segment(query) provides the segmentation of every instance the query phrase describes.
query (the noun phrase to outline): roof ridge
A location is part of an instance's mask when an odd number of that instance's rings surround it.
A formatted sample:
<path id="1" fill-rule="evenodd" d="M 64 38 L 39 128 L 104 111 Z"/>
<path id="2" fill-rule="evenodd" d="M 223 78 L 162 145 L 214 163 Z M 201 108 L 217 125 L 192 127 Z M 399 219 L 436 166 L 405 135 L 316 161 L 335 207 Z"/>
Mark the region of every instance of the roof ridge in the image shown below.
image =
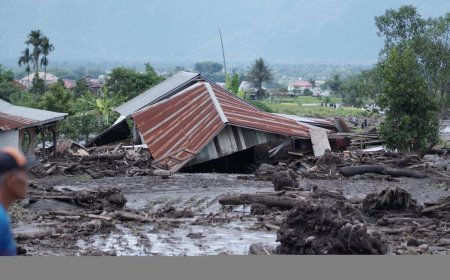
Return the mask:
<path id="1" fill-rule="evenodd" d="M 224 113 L 222 108 L 210 84 L 210 83 L 203 82 L 207 89 L 211 99 L 218 112 L 220 117 L 224 124 L 228 124 L 228 120 Z"/>

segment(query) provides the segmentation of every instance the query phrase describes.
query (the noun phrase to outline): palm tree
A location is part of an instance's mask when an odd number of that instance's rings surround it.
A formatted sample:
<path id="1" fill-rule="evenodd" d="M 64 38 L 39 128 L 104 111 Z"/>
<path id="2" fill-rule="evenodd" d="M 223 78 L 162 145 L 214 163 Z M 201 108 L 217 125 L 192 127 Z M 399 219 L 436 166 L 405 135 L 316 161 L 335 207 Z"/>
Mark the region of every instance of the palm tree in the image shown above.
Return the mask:
<path id="1" fill-rule="evenodd" d="M 22 53 L 22 57 L 21 55 L 18 61 L 19 66 L 25 65 L 26 66 L 27 78 L 28 80 L 27 89 L 30 85 L 30 70 L 31 72 L 30 65 L 30 61 L 31 63 L 33 62 L 33 58 L 31 54 L 30 53 L 29 48 L 26 48 Z"/>
<path id="2" fill-rule="evenodd" d="M 32 44 L 31 45 L 33 46 L 33 51 L 32 51 L 34 70 L 37 75 L 38 74 L 39 66 L 39 58 L 42 52 L 42 47 L 43 33 L 39 30 L 34 30 L 29 33 L 27 41 L 24 42 L 28 45 Z"/>
<path id="3" fill-rule="evenodd" d="M 256 59 L 253 65 L 248 69 L 247 76 L 253 84 L 257 86 L 258 90 L 256 98 L 260 98 L 262 95 L 262 84 L 265 82 L 269 82 L 273 80 L 273 75 L 272 71 L 268 66 L 264 60 L 264 59 L 260 57 L 260 58 Z"/>
<path id="4" fill-rule="evenodd" d="M 46 87 L 46 69 L 48 65 L 48 56 L 50 52 L 54 50 L 54 47 L 51 43 L 50 45 L 49 38 L 44 36 L 41 42 L 41 47 L 43 56 L 40 62 L 41 66 L 45 67 L 44 68 L 44 73 L 45 89 Z"/>

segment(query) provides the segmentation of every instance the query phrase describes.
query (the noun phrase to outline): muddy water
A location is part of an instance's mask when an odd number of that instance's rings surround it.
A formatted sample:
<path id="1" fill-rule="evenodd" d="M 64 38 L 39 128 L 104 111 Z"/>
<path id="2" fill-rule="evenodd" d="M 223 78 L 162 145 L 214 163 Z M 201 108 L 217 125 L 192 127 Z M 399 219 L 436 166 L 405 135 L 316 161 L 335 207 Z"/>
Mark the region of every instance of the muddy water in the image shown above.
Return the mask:
<path id="1" fill-rule="evenodd" d="M 83 182 L 68 182 L 56 185 L 57 189 L 68 188 L 72 190 L 82 190 L 86 188 L 99 188 L 115 186 L 121 189 L 128 201 L 125 207 L 131 210 L 137 210 L 143 213 L 151 213 L 162 207 L 172 206 L 178 209 L 190 209 L 194 214 L 194 218 L 179 220 L 183 221 L 176 227 L 165 229 L 156 229 L 154 224 L 147 225 L 124 223 L 116 224 L 116 229 L 110 234 L 97 234 L 78 240 L 76 244 L 80 254 L 87 250 L 131 256 L 161 255 L 168 256 L 193 256 L 227 254 L 236 255 L 247 255 L 250 244 L 262 242 L 270 246 L 276 246 L 276 231 L 251 230 L 257 220 L 256 216 L 251 216 L 249 207 L 235 206 L 233 210 L 225 209 L 217 202 L 220 195 L 272 191 L 273 187 L 270 182 L 238 180 L 238 175 L 228 174 L 176 174 L 169 179 L 163 179 L 152 177 L 127 177 L 105 178 L 98 180 L 91 180 L 89 185 Z M 228 217 L 230 222 L 217 224 L 191 225 L 196 220 L 211 213 L 218 214 L 222 217 Z"/>
<path id="2" fill-rule="evenodd" d="M 59 188 L 68 188 L 75 190 L 116 187 L 121 189 L 128 201 L 125 207 L 129 210 L 137 210 L 142 214 L 150 214 L 162 207 L 172 206 L 178 210 L 187 209 L 194 213 L 194 218 L 180 219 L 180 223 L 175 226 L 158 228 L 156 224 L 116 223 L 116 229 L 106 234 L 94 234 L 80 238 L 70 252 L 81 255 L 85 252 L 103 252 L 119 255 L 139 256 L 144 255 L 158 255 L 173 256 L 180 255 L 193 256 L 227 254 L 240 255 L 247 254 L 250 244 L 262 242 L 268 246 L 277 246 L 275 231 L 253 230 L 258 217 L 250 215 L 248 208 L 237 207 L 232 210 L 222 207 L 218 202 L 220 196 L 229 194 L 250 193 L 273 191 L 272 182 L 244 180 L 233 174 L 176 174 L 169 179 L 163 179 L 156 177 L 126 177 L 104 178 L 96 180 L 72 177 L 51 177 L 38 180 L 42 184 Z M 380 191 L 389 186 L 397 186 L 408 190 L 419 203 L 433 201 L 450 193 L 439 188 L 444 182 L 440 179 L 432 177 L 421 180 L 406 178 L 400 178 L 394 182 L 364 178 L 358 179 L 324 180 L 301 179 L 301 185 L 314 184 L 323 189 L 341 191 L 349 198 L 362 198 L 368 193 Z M 68 254 L 67 246 L 56 247 L 41 241 L 39 245 L 29 245 L 30 253 L 36 255 L 61 255 Z M 194 221 L 211 213 L 230 218 L 228 222 L 193 225 Z"/>
<path id="3" fill-rule="evenodd" d="M 165 231 L 156 233 L 152 233 L 152 226 L 150 226 L 139 229 L 140 235 L 136 235 L 132 229 L 122 226 L 117 226 L 118 231 L 114 233 L 103 236 L 99 235 L 94 236 L 87 242 L 83 240 L 79 240 L 77 245 L 81 250 L 89 248 L 104 252 L 113 252 L 119 256 L 123 255 L 130 256 L 147 256 L 151 255 L 172 256 L 200 256 L 226 254 L 231 255 L 247 255 L 250 244 L 261 242 L 269 246 L 277 246 L 275 232 L 253 231 L 247 231 L 248 223 L 236 222 L 231 222 L 219 228 L 199 226 L 190 226 L 186 228 L 177 228 L 172 231 Z M 196 233 L 197 237 L 192 238 L 187 235 L 191 233 Z M 142 233 L 148 240 L 148 242 L 142 242 Z"/>

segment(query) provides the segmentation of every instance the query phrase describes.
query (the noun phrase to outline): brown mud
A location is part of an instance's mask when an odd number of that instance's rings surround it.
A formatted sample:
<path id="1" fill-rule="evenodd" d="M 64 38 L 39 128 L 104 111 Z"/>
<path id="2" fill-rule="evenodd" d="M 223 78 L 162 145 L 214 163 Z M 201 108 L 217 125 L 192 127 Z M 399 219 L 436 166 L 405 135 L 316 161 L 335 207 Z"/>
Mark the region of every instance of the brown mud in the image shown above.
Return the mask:
<path id="1" fill-rule="evenodd" d="M 266 175 L 269 182 L 252 175 L 216 174 L 189 174 L 179 173 L 165 179 L 155 176 L 121 176 L 93 179 L 85 175 L 66 176 L 59 175 L 33 179 L 34 185 L 30 187 L 30 199 L 13 207 L 12 219 L 18 243 L 24 255 L 217 255 L 222 254 L 247 255 L 251 244 L 263 244 L 268 254 L 273 254 L 273 249 L 281 244 L 277 239 L 277 233 L 283 226 L 286 215 L 299 216 L 309 208 L 302 208 L 288 212 L 256 205 L 222 206 L 217 202 L 222 196 L 249 193 L 274 193 L 273 177 Z M 405 189 L 419 206 L 424 207 L 434 206 L 438 200 L 449 196 L 450 192 L 443 187 L 450 183 L 448 178 L 431 173 L 424 179 L 406 178 L 402 177 L 391 180 L 389 176 L 370 174 L 359 175 L 348 178 L 298 178 L 298 189 L 313 190 L 313 196 L 325 198 L 325 191 L 337 192 L 350 203 L 362 203 L 367 194 L 380 192 L 388 187 Z M 430 224 L 423 218 L 415 223 L 404 221 L 395 222 L 395 227 L 376 224 L 376 216 L 368 227 L 358 227 L 358 233 L 362 238 L 374 230 L 380 233 L 387 247 L 368 246 L 366 250 L 374 250 L 378 253 L 385 249 L 387 254 L 448 254 L 450 249 L 450 234 L 445 223 L 436 221 L 435 211 L 425 218 L 433 220 Z M 51 205 L 42 211 L 36 211 L 31 206 L 43 200 L 67 204 L 76 208 L 65 210 Z M 336 197 L 329 197 L 329 202 L 338 203 Z M 353 252 L 368 253 L 352 247 Z M 384 218 L 391 219 L 388 211 Z M 333 253 L 349 253 L 337 250 Z M 352 236 L 357 227 L 352 227 Z M 55 196 L 63 197 L 56 201 Z"/>

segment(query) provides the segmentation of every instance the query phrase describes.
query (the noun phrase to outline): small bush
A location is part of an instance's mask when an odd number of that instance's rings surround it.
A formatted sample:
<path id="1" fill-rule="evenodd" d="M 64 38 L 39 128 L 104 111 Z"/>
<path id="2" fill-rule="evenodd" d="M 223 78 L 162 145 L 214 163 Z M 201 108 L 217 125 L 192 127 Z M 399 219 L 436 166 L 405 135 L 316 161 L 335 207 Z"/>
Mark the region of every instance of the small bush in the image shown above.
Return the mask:
<path id="1" fill-rule="evenodd" d="M 250 103 L 254 106 L 266 112 L 273 113 L 275 112 L 266 104 L 258 101 L 249 101 L 249 103 Z"/>

